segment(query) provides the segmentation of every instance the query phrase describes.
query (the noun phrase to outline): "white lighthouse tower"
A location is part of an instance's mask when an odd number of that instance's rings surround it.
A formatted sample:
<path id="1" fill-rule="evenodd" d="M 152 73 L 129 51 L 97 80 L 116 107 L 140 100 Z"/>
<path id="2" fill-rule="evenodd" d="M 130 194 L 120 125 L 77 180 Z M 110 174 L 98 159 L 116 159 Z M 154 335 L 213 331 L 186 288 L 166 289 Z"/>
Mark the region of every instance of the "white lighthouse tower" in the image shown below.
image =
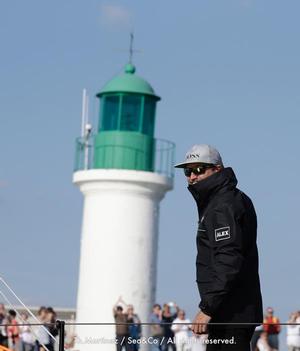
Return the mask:
<path id="1" fill-rule="evenodd" d="M 173 175 L 174 143 L 155 139 L 154 134 L 156 103 L 160 100 L 149 83 L 135 74 L 135 67 L 131 64 L 126 64 L 124 73 L 108 82 L 97 96 L 100 100 L 99 126 L 89 140 L 82 138 L 77 139 L 77 150 L 76 167 L 72 181 L 78 186 L 84 197 L 79 280 L 77 304 L 77 323 L 114 323 L 112 309 L 120 294 L 127 303 L 133 305 L 142 322 L 148 322 L 152 305 L 155 300 L 158 242 L 159 204 L 166 192 L 173 188 Z M 76 331 L 77 339 L 76 350 L 115 350 L 117 346 L 108 340 L 115 338 L 115 326 L 78 325 Z"/>

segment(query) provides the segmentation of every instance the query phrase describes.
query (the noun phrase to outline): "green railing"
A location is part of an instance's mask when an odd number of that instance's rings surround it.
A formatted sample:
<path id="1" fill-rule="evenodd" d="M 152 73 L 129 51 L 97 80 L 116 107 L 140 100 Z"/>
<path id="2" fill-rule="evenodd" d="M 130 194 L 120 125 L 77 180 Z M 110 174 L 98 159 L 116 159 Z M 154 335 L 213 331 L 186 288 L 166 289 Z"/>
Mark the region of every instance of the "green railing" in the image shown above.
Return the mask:
<path id="1" fill-rule="evenodd" d="M 152 172 L 158 173 L 166 176 L 170 178 L 174 177 L 175 146 L 173 142 L 161 139 L 154 139 L 153 166 Z M 84 138 L 80 137 L 76 139 L 76 149 L 74 171 L 94 169 L 100 168 L 95 166 L 94 155 L 95 148 L 94 145 L 94 139 L 95 135 L 91 135 L 89 139 Z M 140 152 L 138 149 L 135 151 Z M 138 169 L 138 166 L 135 168 Z"/>

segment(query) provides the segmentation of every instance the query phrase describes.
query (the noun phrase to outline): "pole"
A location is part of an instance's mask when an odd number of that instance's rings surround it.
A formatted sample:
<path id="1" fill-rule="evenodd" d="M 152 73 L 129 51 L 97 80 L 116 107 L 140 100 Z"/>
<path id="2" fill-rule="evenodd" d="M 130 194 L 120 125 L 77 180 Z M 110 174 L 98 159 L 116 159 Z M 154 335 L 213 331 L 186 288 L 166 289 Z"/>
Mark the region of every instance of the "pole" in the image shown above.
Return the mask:
<path id="1" fill-rule="evenodd" d="M 81 136 L 83 139 L 84 135 L 84 131 L 86 120 L 85 121 L 86 117 L 86 102 L 87 94 L 86 89 L 83 89 L 82 106 L 81 126 Z"/>
<path id="2" fill-rule="evenodd" d="M 65 321 L 57 320 L 56 323 L 57 329 L 58 327 L 59 337 L 59 351 L 64 351 L 64 347 L 65 331 Z"/>
<path id="3" fill-rule="evenodd" d="M 84 135 L 84 168 L 86 171 L 89 167 L 89 138 L 91 130 L 89 129 L 90 125 L 88 120 L 89 106 L 89 99 L 86 93 L 85 98 L 85 109 L 84 128 L 84 132 L 83 137 Z"/>

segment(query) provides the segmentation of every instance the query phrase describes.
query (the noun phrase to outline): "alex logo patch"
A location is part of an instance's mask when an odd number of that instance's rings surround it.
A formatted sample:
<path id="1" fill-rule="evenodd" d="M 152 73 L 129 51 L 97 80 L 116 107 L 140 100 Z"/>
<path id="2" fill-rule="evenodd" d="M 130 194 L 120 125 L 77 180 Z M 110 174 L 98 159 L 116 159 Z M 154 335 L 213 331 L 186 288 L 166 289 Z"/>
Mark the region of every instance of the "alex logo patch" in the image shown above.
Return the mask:
<path id="1" fill-rule="evenodd" d="M 216 229 L 215 230 L 215 241 L 219 241 L 223 240 L 230 239 L 230 227 L 228 226 L 229 227 L 224 227 Z"/>

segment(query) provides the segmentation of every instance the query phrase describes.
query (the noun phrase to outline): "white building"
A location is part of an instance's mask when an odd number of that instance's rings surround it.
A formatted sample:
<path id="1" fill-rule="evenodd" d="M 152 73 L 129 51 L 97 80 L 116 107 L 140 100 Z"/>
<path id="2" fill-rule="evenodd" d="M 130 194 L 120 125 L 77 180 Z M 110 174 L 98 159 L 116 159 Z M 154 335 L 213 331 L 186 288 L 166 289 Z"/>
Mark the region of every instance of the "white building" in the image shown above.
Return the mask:
<path id="1" fill-rule="evenodd" d="M 124 73 L 108 82 L 99 94 L 100 102 L 99 126 L 92 136 L 87 134 L 77 140 L 77 149 L 76 168 L 73 178 L 74 185 L 78 186 L 84 197 L 79 280 L 77 307 L 77 323 L 115 323 L 112 311 L 113 306 L 120 296 L 128 303 L 133 304 L 142 322 L 148 322 L 152 306 L 155 300 L 158 242 L 159 205 L 166 192 L 173 188 L 173 175 L 174 143 L 155 139 L 154 133 L 156 102 L 161 99 L 156 95 L 150 84 L 135 74 L 135 66 L 127 64 Z M 115 326 L 80 325 L 75 329 L 79 341 L 76 345 L 77 350 L 115 350 L 115 344 L 103 341 L 115 338 Z"/>

